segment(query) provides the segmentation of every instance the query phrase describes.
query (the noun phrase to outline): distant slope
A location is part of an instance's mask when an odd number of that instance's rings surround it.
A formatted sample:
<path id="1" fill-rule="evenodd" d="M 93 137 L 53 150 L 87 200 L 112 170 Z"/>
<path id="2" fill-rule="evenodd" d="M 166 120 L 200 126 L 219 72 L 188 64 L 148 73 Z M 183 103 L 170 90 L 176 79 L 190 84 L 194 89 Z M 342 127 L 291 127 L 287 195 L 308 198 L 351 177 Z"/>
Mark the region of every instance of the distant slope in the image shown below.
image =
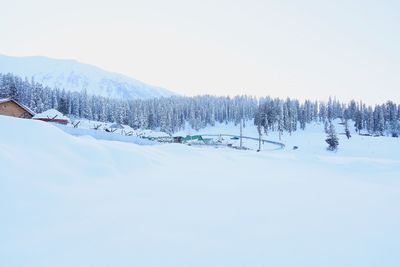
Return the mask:
<path id="1" fill-rule="evenodd" d="M 124 99 L 147 98 L 166 96 L 172 96 L 174 93 L 163 88 L 152 86 L 123 75 L 106 71 L 94 66 L 88 64 L 84 64 L 74 60 L 54 59 L 41 56 L 19 57 L 15 57 L 0 55 L 0 73 L 12 73 L 23 77 L 34 78 L 36 82 L 42 83 L 44 85 L 51 87 L 63 88 L 69 91 L 80 91 L 85 88 L 89 94 L 94 94 L 107 97 Z"/>

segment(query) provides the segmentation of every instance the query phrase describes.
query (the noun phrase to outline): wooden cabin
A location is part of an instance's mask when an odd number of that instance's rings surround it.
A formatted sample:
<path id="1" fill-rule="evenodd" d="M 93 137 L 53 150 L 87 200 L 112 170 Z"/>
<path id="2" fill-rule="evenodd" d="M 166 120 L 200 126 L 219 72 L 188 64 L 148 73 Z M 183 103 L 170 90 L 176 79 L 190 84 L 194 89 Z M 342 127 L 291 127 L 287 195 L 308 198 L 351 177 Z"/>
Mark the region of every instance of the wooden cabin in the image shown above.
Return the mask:
<path id="1" fill-rule="evenodd" d="M 35 114 L 34 112 L 24 105 L 13 99 L 9 98 L 4 98 L 6 99 L 0 99 L 0 115 L 10 116 L 13 117 L 31 119 Z"/>

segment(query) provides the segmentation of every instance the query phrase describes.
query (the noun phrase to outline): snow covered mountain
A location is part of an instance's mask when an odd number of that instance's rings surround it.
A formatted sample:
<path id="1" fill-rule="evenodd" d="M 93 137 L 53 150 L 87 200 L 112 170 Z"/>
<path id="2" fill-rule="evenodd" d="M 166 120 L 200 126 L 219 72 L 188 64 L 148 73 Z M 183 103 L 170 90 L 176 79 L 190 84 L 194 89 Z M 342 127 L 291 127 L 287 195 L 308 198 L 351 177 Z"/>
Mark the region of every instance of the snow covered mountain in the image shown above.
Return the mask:
<path id="1" fill-rule="evenodd" d="M 0 73 L 12 73 L 20 76 L 29 78 L 33 77 L 35 81 L 47 86 L 52 87 L 63 88 L 69 91 L 79 91 L 86 89 L 88 93 L 107 97 L 124 99 L 147 98 L 175 95 L 171 91 L 158 87 L 152 86 L 126 76 L 116 73 L 109 72 L 89 64 L 84 64 L 74 60 L 54 59 L 41 56 L 15 57 L 0 55 Z"/>

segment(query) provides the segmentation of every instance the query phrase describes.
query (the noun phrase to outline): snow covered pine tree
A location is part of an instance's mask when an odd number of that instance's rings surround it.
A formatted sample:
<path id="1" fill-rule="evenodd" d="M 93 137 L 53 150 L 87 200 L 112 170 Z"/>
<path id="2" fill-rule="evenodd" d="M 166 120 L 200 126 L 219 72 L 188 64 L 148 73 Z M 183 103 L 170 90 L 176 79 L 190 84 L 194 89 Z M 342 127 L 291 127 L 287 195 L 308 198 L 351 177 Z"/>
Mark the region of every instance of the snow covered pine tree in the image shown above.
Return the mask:
<path id="1" fill-rule="evenodd" d="M 330 123 L 328 131 L 327 139 L 325 140 L 328 144 L 329 145 L 327 149 L 331 151 L 336 151 L 339 144 L 338 137 L 337 137 L 335 129 L 333 124 L 331 123 Z"/>

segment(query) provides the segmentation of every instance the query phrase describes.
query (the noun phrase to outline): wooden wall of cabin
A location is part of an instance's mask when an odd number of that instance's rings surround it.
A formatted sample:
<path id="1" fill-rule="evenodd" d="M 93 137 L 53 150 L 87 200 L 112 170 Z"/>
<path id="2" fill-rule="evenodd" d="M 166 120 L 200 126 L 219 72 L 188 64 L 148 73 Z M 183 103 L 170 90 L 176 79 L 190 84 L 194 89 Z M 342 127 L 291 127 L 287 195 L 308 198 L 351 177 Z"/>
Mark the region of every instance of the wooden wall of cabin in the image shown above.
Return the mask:
<path id="1" fill-rule="evenodd" d="M 27 111 L 15 103 L 11 101 L 7 101 L 9 102 L 0 103 L 0 115 L 12 116 L 13 117 L 24 118 L 31 119 L 32 117 Z"/>

